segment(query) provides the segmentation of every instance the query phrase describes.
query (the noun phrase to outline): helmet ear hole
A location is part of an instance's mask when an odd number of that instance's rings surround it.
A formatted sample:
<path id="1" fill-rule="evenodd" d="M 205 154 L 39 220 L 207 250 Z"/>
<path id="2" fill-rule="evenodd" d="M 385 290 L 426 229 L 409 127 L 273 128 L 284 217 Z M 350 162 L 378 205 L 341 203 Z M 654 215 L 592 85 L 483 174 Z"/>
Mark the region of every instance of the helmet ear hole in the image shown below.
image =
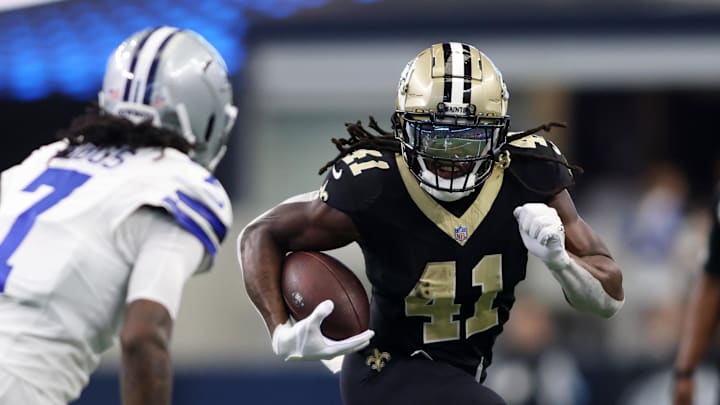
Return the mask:
<path id="1" fill-rule="evenodd" d="M 209 142 L 214 126 L 215 116 L 213 113 L 209 118 L 205 133 L 205 142 Z"/>

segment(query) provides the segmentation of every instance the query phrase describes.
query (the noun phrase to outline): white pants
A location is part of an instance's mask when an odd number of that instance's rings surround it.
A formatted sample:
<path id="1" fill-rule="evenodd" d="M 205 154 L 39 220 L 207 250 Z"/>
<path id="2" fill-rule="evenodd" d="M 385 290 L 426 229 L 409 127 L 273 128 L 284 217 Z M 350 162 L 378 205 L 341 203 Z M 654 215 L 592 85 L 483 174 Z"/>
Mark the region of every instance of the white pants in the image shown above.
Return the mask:
<path id="1" fill-rule="evenodd" d="M 24 381 L 0 369 L 0 405 L 66 405 L 62 402 L 58 402 L 41 393 L 38 389 Z"/>

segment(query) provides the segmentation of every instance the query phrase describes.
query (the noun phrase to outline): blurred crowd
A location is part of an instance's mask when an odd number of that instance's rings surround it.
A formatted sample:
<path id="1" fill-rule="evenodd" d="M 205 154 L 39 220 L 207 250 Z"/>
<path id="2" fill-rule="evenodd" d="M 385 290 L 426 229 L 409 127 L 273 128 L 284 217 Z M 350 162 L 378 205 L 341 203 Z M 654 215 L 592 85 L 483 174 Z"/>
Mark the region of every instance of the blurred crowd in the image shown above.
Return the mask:
<path id="1" fill-rule="evenodd" d="M 489 382 L 512 404 L 590 404 L 597 396 L 598 384 L 617 391 L 607 396 L 620 405 L 669 404 L 673 359 L 682 327 L 683 310 L 694 280 L 701 270 L 707 251 L 707 237 L 710 226 L 710 197 L 714 189 L 710 185 L 705 196 L 692 196 L 689 191 L 688 180 L 681 170 L 669 163 L 659 161 L 631 182 L 616 179 L 587 188 L 577 199 L 580 213 L 603 237 L 623 270 L 626 301 L 624 308 L 615 317 L 601 322 L 572 310 L 565 302 L 561 290 L 540 263 L 530 261 L 526 282 L 521 284 L 516 294 L 518 298 L 505 332 L 498 341 L 497 356 Z M 716 357 L 712 349 L 698 377 L 698 404 L 717 404 L 718 375 L 712 364 Z"/>

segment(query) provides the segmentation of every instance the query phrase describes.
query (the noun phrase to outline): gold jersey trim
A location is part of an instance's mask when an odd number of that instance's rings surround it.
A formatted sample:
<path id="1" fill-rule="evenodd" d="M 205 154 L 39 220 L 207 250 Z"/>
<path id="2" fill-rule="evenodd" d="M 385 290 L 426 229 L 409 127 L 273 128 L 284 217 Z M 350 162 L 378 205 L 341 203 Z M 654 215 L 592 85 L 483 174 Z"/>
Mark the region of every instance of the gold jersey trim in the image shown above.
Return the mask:
<path id="1" fill-rule="evenodd" d="M 461 217 L 457 217 L 448 211 L 421 188 L 416 178 L 410 171 L 401 155 L 396 153 L 396 163 L 403 182 L 411 198 L 426 217 L 432 221 L 437 227 L 462 246 L 467 242 L 486 216 L 498 195 L 503 182 L 504 171 L 499 165 L 495 164 L 491 173 L 482 186 L 481 190 L 472 204 Z M 467 237 L 460 239 L 456 238 L 455 233 L 459 227 L 467 227 Z"/>

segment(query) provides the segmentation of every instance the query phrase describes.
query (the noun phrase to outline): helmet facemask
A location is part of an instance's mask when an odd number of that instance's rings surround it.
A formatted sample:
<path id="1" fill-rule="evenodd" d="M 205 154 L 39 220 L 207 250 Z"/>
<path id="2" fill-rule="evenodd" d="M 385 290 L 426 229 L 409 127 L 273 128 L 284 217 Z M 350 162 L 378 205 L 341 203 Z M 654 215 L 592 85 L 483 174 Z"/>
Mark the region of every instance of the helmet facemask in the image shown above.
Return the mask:
<path id="1" fill-rule="evenodd" d="M 409 167 L 424 189 L 440 200 L 453 201 L 468 195 L 485 181 L 491 172 L 496 154 L 505 141 L 508 123 L 507 117 L 499 118 L 440 116 L 433 114 L 425 116 L 396 112 L 394 117 L 396 136 L 401 142 L 403 155 Z"/>

